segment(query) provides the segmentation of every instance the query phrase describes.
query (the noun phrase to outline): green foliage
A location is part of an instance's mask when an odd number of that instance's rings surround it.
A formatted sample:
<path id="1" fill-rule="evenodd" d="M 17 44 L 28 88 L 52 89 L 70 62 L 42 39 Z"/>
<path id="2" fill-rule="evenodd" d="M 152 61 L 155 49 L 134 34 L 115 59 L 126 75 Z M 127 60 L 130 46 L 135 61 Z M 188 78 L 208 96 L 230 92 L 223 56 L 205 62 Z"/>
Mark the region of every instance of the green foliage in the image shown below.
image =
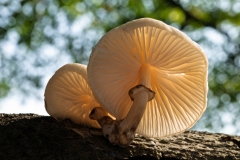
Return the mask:
<path id="1" fill-rule="evenodd" d="M 72 62 L 87 63 L 88 57 L 93 47 L 104 33 L 119 25 L 134 19 L 145 17 L 149 17 L 161 20 L 183 31 L 203 47 L 209 59 L 209 84 L 208 107 L 202 118 L 194 128 L 207 128 L 213 131 L 221 132 L 221 128 L 225 128 L 230 124 L 236 126 L 236 132 L 240 133 L 240 122 L 237 121 L 237 115 L 240 114 L 240 43 L 240 4 L 239 0 L 146 0 L 139 1 L 131 0 L 64 0 L 44 0 L 40 1 L 20 0 L 2 0 L 0 3 L 0 65 L 1 69 L 0 74 L 0 98 L 6 97 L 11 90 L 18 90 L 26 94 L 30 94 L 37 93 L 41 88 L 46 87 L 43 80 L 47 73 L 50 75 L 58 68 L 67 62 Z M 228 115 L 230 120 L 226 122 L 226 118 L 222 115 Z"/>
<path id="2" fill-rule="evenodd" d="M 8 93 L 10 89 L 10 86 L 8 86 L 7 82 L 2 79 L 1 83 L 0 84 L 0 90 L 1 88 L 0 93 L 0 97 L 5 97 Z"/>

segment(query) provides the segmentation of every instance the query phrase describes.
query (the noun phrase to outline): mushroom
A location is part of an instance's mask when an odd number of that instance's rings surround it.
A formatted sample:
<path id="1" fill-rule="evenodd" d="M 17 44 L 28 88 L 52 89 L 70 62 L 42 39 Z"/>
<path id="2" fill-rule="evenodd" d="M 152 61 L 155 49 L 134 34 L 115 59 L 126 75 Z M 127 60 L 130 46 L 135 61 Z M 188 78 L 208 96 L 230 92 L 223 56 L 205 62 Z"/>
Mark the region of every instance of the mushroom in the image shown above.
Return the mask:
<path id="1" fill-rule="evenodd" d="M 208 85 L 207 80 L 208 62 L 206 56 L 200 46 L 189 38 L 179 30 L 160 21 L 148 18 L 142 18 L 127 23 L 113 29 L 103 36 L 92 51 L 87 69 L 88 73 L 89 84 L 97 101 L 105 109 L 116 118 L 117 127 L 118 131 L 118 139 L 123 133 L 140 134 L 149 137 L 163 137 L 168 136 L 185 131 L 193 126 L 201 116 L 206 109 Z"/>
<path id="2" fill-rule="evenodd" d="M 101 128 L 97 121 L 93 120 L 89 118 L 89 114 L 92 110 L 92 109 L 96 107 L 100 107 L 100 106 L 94 97 L 91 90 L 88 85 L 88 81 L 87 74 L 86 65 L 77 64 L 76 62 L 72 64 L 67 64 L 58 69 L 54 75 L 52 76 L 47 85 L 45 91 L 45 107 L 47 112 L 53 117 L 58 120 L 62 120 L 69 119 L 75 124 L 79 124 L 96 128 Z M 104 115 L 107 115 L 106 111 L 101 113 Z"/>

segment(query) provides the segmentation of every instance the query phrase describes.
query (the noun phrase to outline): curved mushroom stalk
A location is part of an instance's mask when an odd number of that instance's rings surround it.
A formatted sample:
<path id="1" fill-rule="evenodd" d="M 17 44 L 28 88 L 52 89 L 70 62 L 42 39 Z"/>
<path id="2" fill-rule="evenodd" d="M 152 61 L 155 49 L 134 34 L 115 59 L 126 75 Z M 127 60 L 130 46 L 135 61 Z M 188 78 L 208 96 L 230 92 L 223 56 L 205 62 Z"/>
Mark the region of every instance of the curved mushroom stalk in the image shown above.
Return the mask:
<path id="1" fill-rule="evenodd" d="M 128 93 L 131 98 L 131 99 L 133 102 L 127 115 L 124 119 L 120 124 L 120 132 L 129 132 L 129 129 L 134 135 L 141 119 L 143 115 L 146 108 L 147 102 L 153 99 L 155 95 L 155 92 L 148 88 L 150 86 L 151 82 L 151 73 L 152 71 L 151 66 L 150 66 L 147 64 L 143 64 L 139 71 L 139 85 L 136 86 L 129 90 L 129 93 Z"/>
<path id="2" fill-rule="evenodd" d="M 101 108 L 98 107 L 93 109 L 90 114 L 89 117 L 94 120 L 97 120 L 101 127 L 103 131 L 103 135 L 113 144 L 115 144 L 119 145 L 123 147 L 130 145 L 130 143 L 134 140 L 135 136 L 136 130 L 144 112 L 146 107 L 147 102 L 153 99 L 155 95 L 155 93 L 148 88 L 143 85 L 138 85 L 134 87 L 129 91 L 129 95 L 133 101 L 133 103 L 130 110 L 127 115 L 123 120 L 119 121 L 114 120 L 110 117 L 109 117 L 107 112 Z"/>
<path id="3" fill-rule="evenodd" d="M 130 89 L 129 94 L 129 95 L 133 101 L 133 103 L 127 115 L 123 120 L 116 124 L 119 131 L 118 134 L 119 136 L 118 145 L 123 146 L 128 146 L 134 140 L 135 136 L 136 130 L 143 115 L 146 108 L 147 102 L 152 100 L 154 98 L 155 94 L 155 92 L 141 84 L 140 84 Z"/>
<path id="4" fill-rule="evenodd" d="M 133 101 L 133 103 L 126 117 L 120 122 L 120 126 L 119 127 L 120 133 L 129 132 L 130 132 L 135 135 L 136 130 L 141 119 L 146 108 L 147 102 L 152 100 L 154 98 L 155 94 L 155 92 L 141 84 L 138 85 L 134 87 L 129 91 L 129 95 Z"/>

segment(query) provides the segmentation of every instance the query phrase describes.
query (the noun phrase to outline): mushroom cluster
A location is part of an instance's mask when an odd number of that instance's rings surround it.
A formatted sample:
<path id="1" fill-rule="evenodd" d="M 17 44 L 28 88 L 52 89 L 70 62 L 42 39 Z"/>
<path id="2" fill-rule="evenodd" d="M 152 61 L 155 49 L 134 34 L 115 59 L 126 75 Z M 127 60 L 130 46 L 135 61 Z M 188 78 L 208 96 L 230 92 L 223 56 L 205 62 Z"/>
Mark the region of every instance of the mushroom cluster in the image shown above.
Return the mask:
<path id="1" fill-rule="evenodd" d="M 160 21 L 148 18 L 142 18 L 127 23 L 115 28 L 104 35 L 96 45 L 91 54 L 87 70 L 84 74 L 85 86 L 89 85 L 92 91 L 88 87 L 89 104 L 86 111 L 81 106 L 77 96 L 73 85 L 67 84 L 62 72 L 62 78 L 54 78 L 61 79 L 62 83 L 58 83 L 52 82 L 52 88 L 46 89 L 45 95 L 48 113 L 54 116 L 55 112 L 57 113 L 56 117 L 64 118 L 60 112 L 76 115 L 79 111 L 81 117 L 88 114 L 90 119 L 97 121 L 103 130 L 103 134 L 111 143 L 123 146 L 129 145 L 133 140 L 136 133 L 150 137 L 164 137 L 183 132 L 193 126 L 201 116 L 206 109 L 208 88 L 207 79 L 208 64 L 207 59 L 201 47 L 180 31 Z M 65 96 L 69 107 L 60 101 L 67 90 L 74 98 L 69 95 Z M 66 85 L 64 89 L 56 89 L 57 84 L 61 84 Z M 76 79 L 72 84 L 79 84 Z M 58 97 L 59 103 L 47 101 L 56 101 Z M 60 109 L 60 106 L 65 106 L 65 108 Z M 71 113 L 75 109 L 75 114 Z M 110 116 L 113 115 L 116 119 Z"/>

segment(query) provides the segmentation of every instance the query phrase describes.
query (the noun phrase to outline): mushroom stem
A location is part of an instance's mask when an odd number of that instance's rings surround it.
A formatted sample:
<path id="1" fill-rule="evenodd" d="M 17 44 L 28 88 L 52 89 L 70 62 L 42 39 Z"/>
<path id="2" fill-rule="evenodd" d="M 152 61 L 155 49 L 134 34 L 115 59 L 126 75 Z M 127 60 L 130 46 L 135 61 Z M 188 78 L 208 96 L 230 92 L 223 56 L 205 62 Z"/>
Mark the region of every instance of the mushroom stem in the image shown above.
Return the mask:
<path id="1" fill-rule="evenodd" d="M 100 125 L 102 128 L 104 137 L 106 137 L 112 144 L 116 144 L 125 147 L 123 146 L 128 146 L 134 139 L 136 130 L 145 110 L 147 102 L 153 99 L 155 94 L 155 93 L 148 88 L 143 85 L 138 85 L 134 87 L 129 91 L 129 95 L 133 101 L 133 103 L 127 115 L 123 120 L 117 121 L 108 116 L 107 112 L 103 110 L 104 109 L 98 107 L 93 109 L 90 114 L 89 117 L 92 119 L 97 120 Z"/>
<path id="2" fill-rule="evenodd" d="M 143 64 L 139 71 L 139 77 L 140 75 L 139 81 L 139 85 L 136 86 L 129 90 L 129 95 L 133 101 L 133 103 L 127 115 L 123 120 L 119 122 L 118 131 L 119 131 L 117 144 L 123 146 L 129 145 L 133 140 L 135 136 L 136 130 L 142 117 L 144 113 L 146 108 L 147 102 L 153 99 L 155 95 L 155 94 L 151 89 L 147 88 L 150 87 L 151 81 L 151 69 L 150 65 L 146 64 Z"/>
<path id="3" fill-rule="evenodd" d="M 133 103 L 126 117 L 121 121 L 119 121 L 115 123 L 113 123 L 112 128 L 111 136 L 108 138 L 110 142 L 115 143 L 121 146 L 126 146 L 130 144 L 134 139 L 136 131 L 136 130 L 145 110 L 147 102 L 153 99 L 155 94 L 155 93 L 148 88 L 143 85 L 140 84 L 132 88 L 129 92 L 130 97 L 133 101 Z M 117 131 L 116 133 L 115 129 L 116 127 Z"/>
<path id="4" fill-rule="evenodd" d="M 120 129 L 120 133 L 131 131 L 132 132 L 135 134 L 135 132 L 140 121 L 146 108 L 146 106 L 147 102 L 153 98 L 154 96 L 153 92 L 149 89 L 142 85 L 137 85 L 137 86 L 131 89 L 129 93 L 133 100 L 133 103 L 127 115 L 122 121 L 120 124 L 119 129 Z"/>
<path id="5" fill-rule="evenodd" d="M 139 85 L 138 85 L 134 87 L 129 91 L 129 95 L 133 101 L 133 103 L 127 115 L 122 122 L 121 121 L 120 127 L 122 130 L 126 130 L 130 129 L 131 130 L 135 133 L 137 127 L 142 117 L 146 107 L 148 101 L 154 98 L 154 94 L 152 94 L 153 92 L 147 87 L 150 87 L 151 81 L 151 66 L 148 64 L 143 64 L 140 69 L 139 72 Z"/>
<path id="6" fill-rule="evenodd" d="M 123 120 L 119 121 L 115 121 L 115 122 L 111 124 L 111 132 L 107 131 L 103 126 L 103 132 L 108 132 L 110 136 L 106 136 L 112 144 L 113 143 L 117 144 L 121 146 L 126 146 L 130 144 L 133 140 L 135 136 L 136 130 L 143 115 L 146 108 L 147 102 L 153 99 L 155 95 L 155 94 L 151 89 L 147 88 L 150 87 L 151 81 L 151 69 L 150 65 L 146 64 L 143 64 L 139 71 L 139 77 L 140 75 L 139 81 L 139 85 L 136 86 L 129 90 L 129 95 L 133 101 L 133 103 L 127 115 Z M 108 128 L 110 127 L 105 127 Z"/>
<path id="7" fill-rule="evenodd" d="M 129 95 L 133 101 L 132 105 L 127 115 L 123 120 L 117 121 L 113 120 L 108 116 L 104 116 L 100 108 L 93 109 L 89 116 L 90 116 L 91 119 L 96 119 L 101 126 L 103 131 L 103 134 L 111 143 L 120 145 L 121 146 L 127 146 L 133 141 L 135 136 L 136 130 L 143 115 L 146 108 L 147 102 L 153 99 L 155 95 L 155 91 L 154 93 L 151 89 L 147 88 L 150 87 L 151 77 L 151 67 L 147 64 L 143 64 L 139 71 L 140 76 L 138 85 L 129 90 Z"/>

